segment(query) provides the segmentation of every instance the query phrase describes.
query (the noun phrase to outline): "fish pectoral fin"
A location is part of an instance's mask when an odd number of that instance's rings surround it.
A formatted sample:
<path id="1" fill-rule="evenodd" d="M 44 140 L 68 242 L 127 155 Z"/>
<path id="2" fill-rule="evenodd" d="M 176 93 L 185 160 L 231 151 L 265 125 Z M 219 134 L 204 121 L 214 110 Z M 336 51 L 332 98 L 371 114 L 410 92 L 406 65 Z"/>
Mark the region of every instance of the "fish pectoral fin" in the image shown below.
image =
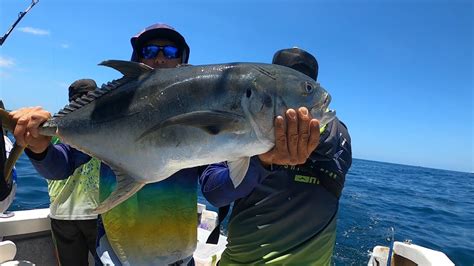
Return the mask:
<path id="1" fill-rule="evenodd" d="M 116 60 L 108 60 L 101 62 L 99 65 L 107 66 L 117 70 L 117 71 L 121 72 L 124 76 L 133 78 L 138 77 L 143 74 L 151 71 L 154 69 L 147 65 L 140 63 L 130 61 Z"/>
<path id="2" fill-rule="evenodd" d="M 164 121 L 161 125 L 161 127 L 165 127 L 175 125 L 180 125 L 196 127 L 201 129 L 212 135 L 216 135 L 223 131 L 231 132 L 239 129 L 238 124 L 242 123 L 246 118 L 242 116 L 234 113 L 224 111 L 210 110 L 204 111 L 196 111 L 183 114 L 172 117 Z"/>
<path id="3" fill-rule="evenodd" d="M 230 178 L 235 188 L 239 186 L 243 180 L 248 170 L 250 162 L 250 157 L 244 157 L 239 159 L 231 161 L 227 161 L 227 166 L 228 164 Z"/>
<path id="4" fill-rule="evenodd" d="M 110 210 L 116 206 L 123 202 L 132 196 L 142 188 L 146 184 L 135 181 L 132 177 L 122 174 L 118 171 L 114 173 L 116 173 L 117 181 L 117 185 L 115 189 L 109 196 L 109 197 L 99 204 L 99 205 L 94 211 L 95 214 L 101 214 Z"/>
<path id="5" fill-rule="evenodd" d="M 227 132 L 240 132 L 242 127 L 238 126 L 245 121 L 245 117 L 241 115 L 225 111 L 207 110 L 205 111 L 196 111 L 178 115 L 167 119 L 147 130 L 138 138 L 141 139 L 154 132 L 167 127 L 178 125 L 195 127 L 203 130 L 212 135 L 216 135 L 224 131 Z"/>

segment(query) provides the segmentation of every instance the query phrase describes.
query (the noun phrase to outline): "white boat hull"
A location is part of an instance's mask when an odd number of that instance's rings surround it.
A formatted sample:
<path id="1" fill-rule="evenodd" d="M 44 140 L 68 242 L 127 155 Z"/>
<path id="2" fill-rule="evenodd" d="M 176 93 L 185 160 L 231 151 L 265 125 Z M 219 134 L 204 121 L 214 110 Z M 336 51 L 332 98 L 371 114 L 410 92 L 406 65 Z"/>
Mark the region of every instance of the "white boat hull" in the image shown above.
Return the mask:
<path id="1" fill-rule="evenodd" d="M 404 265 L 436 266 L 451 266 L 455 264 L 443 253 L 414 244 L 394 241 L 391 266 Z M 389 247 L 381 246 L 375 246 L 368 263 L 368 266 L 383 266 L 387 265 L 389 253 Z"/>

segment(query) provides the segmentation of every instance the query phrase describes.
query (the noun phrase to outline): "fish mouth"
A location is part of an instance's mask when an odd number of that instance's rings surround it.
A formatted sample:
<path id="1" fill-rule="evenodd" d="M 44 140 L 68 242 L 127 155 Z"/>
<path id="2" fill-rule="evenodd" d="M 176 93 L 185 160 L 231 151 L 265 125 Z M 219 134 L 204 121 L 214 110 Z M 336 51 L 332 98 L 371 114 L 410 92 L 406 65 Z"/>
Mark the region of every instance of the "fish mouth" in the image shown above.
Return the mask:
<path id="1" fill-rule="evenodd" d="M 322 127 L 326 125 L 335 118 L 336 114 L 337 113 L 333 110 L 329 110 L 329 105 L 332 99 L 329 93 L 325 93 L 321 101 L 318 102 L 314 105 L 312 107 L 310 111 L 313 118 L 318 119 L 320 123 L 320 127 Z"/>
<path id="2" fill-rule="evenodd" d="M 322 114 L 323 113 L 327 110 L 329 105 L 331 101 L 331 97 L 328 93 L 324 93 L 324 95 L 321 100 L 315 103 L 311 108 L 311 113 L 313 114 L 314 118 L 319 118 L 318 114 Z"/>
<path id="3" fill-rule="evenodd" d="M 323 103 L 322 102 L 323 107 L 322 109 L 326 110 L 328 107 L 332 99 L 329 93 L 325 93 L 327 94 L 325 95 Z"/>

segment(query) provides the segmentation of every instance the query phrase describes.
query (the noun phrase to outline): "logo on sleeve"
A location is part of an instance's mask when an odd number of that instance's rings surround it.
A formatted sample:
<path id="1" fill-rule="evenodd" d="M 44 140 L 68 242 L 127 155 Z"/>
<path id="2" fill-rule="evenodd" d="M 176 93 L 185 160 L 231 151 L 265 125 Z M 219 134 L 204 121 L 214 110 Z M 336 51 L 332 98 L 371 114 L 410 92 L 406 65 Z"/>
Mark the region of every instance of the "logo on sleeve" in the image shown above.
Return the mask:
<path id="1" fill-rule="evenodd" d="M 318 178 L 309 176 L 301 175 L 295 175 L 294 180 L 294 181 L 303 183 L 314 184 L 319 185 L 320 184 L 320 180 Z"/>

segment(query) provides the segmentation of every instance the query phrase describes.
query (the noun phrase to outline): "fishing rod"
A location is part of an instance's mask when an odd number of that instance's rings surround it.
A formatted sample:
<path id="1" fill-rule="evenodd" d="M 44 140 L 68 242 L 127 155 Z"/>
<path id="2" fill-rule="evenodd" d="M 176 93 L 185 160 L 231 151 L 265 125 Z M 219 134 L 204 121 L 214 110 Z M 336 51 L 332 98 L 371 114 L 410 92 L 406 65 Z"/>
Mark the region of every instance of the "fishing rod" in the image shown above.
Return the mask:
<path id="1" fill-rule="evenodd" d="M 17 19 L 12 25 L 9 30 L 5 33 L 3 37 L 0 37 L 0 45 L 1 47 L 9 35 L 24 16 L 29 12 L 32 7 L 36 5 L 39 1 L 40 0 L 32 0 L 31 4 L 29 6 L 24 12 L 20 12 Z"/>

